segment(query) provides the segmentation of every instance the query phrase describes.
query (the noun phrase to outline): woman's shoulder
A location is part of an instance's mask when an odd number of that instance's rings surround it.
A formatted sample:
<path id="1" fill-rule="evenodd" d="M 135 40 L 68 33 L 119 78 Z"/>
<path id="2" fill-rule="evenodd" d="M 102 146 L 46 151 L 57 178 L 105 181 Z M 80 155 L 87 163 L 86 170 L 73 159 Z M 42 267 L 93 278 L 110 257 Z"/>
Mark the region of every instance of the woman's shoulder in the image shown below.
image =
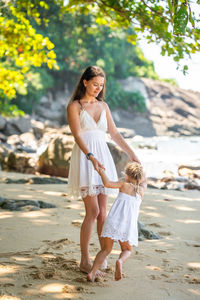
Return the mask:
<path id="1" fill-rule="evenodd" d="M 104 101 L 102 101 L 102 105 L 105 110 L 108 111 L 109 109 L 109 108 L 108 104 Z"/>
<path id="2" fill-rule="evenodd" d="M 75 110 L 80 109 L 80 104 L 79 100 L 76 100 L 72 101 L 72 102 L 68 104 L 67 108 L 68 112 L 70 110 Z"/>

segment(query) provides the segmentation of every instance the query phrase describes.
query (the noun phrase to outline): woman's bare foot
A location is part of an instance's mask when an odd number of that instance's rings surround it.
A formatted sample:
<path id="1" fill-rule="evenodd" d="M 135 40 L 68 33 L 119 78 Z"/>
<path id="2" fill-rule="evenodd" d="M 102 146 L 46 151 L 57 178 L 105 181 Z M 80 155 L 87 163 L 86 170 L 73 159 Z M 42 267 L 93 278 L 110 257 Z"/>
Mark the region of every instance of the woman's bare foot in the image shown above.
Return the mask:
<path id="1" fill-rule="evenodd" d="M 91 270 L 92 266 L 91 262 L 86 262 L 88 263 L 80 263 L 80 269 L 83 273 L 87 273 L 88 274 Z"/>
<path id="2" fill-rule="evenodd" d="M 118 281 L 122 279 L 122 263 L 119 259 L 116 261 L 115 276 L 115 280 Z"/>

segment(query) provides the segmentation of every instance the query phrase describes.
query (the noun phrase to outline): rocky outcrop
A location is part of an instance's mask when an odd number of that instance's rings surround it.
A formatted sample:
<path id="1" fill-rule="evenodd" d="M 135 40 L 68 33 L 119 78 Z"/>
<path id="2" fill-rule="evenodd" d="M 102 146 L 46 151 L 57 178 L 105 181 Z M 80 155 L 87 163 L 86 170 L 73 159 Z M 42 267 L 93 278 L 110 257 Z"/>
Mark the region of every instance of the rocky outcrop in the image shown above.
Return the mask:
<path id="1" fill-rule="evenodd" d="M 21 134 L 30 131 L 31 127 L 31 120 L 30 116 L 27 115 L 23 117 L 11 118 L 3 118 L 1 115 L 0 124 L 0 128 L 1 132 L 7 136 L 13 135 L 16 134 Z"/>
<path id="2" fill-rule="evenodd" d="M 40 174 L 40 176 L 36 176 L 27 178 L 13 179 L 8 177 L 0 178 L 0 183 L 13 184 L 67 184 L 67 180 L 63 178 L 64 179 L 53 177 L 43 177 L 46 175 L 41 176 Z"/>
<path id="3" fill-rule="evenodd" d="M 50 208 L 54 208 L 57 207 L 53 204 L 42 201 L 26 200 L 21 200 L 9 199 L 0 197 L 0 208 L 3 209 L 13 211 L 34 211 L 42 209 Z"/>
<path id="4" fill-rule="evenodd" d="M 139 241 L 142 241 L 146 239 L 150 239 L 151 240 L 155 239 L 159 239 L 163 238 L 159 235 L 160 234 L 154 233 L 150 230 L 142 223 L 138 221 L 138 237 Z"/>
<path id="5" fill-rule="evenodd" d="M 183 165 L 179 166 L 178 170 L 178 174 L 181 176 L 187 177 L 193 179 L 200 179 L 200 166 L 194 166 Z"/>
<path id="6" fill-rule="evenodd" d="M 38 171 L 41 173 L 56 176 L 68 177 L 70 160 L 72 148 L 74 144 L 73 137 L 65 135 L 61 135 L 51 140 L 47 148 L 40 156 L 38 162 Z"/>
<path id="7" fill-rule="evenodd" d="M 193 189 L 200 190 L 200 180 L 191 179 L 186 177 L 176 177 L 170 176 L 172 177 L 166 177 L 160 178 L 150 177 L 147 179 L 148 187 L 157 189 L 172 190 L 180 190 L 182 191 L 186 189 Z"/>
<path id="8" fill-rule="evenodd" d="M 69 89 L 68 91 L 67 85 L 64 92 L 57 92 L 55 96 L 52 95 L 54 94 L 48 93 L 48 95 L 42 97 L 39 104 L 36 109 L 36 119 L 39 121 L 46 122 L 44 121 L 48 120 L 48 126 L 57 127 L 61 125 L 66 124 L 67 120 L 66 119 L 66 106 L 69 100 L 70 96 Z"/>
<path id="9" fill-rule="evenodd" d="M 113 112 L 113 117 L 118 127 L 125 127 L 133 130 L 133 134 L 142 135 L 148 137 L 156 135 L 165 135 L 178 136 L 183 135 L 187 136 L 192 135 L 200 135 L 200 93 L 194 91 L 182 89 L 164 82 L 156 81 L 151 79 L 143 78 L 129 77 L 128 79 L 120 80 L 120 83 L 124 90 L 129 91 L 133 91 L 138 90 L 144 97 L 146 102 L 147 110 L 146 112 L 142 114 L 129 112 L 120 110 Z"/>
<path id="10" fill-rule="evenodd" d="M 125 165 L 128 163 L 129 159 L 127 155 L 117 146 L 114 144 L 110 142 L 109 144 L 108 142 L 108 146 L 112 155 L 116 168 L 118 176 L 118 177 L 122 177 L 122 170 L 124 170 Z"/>

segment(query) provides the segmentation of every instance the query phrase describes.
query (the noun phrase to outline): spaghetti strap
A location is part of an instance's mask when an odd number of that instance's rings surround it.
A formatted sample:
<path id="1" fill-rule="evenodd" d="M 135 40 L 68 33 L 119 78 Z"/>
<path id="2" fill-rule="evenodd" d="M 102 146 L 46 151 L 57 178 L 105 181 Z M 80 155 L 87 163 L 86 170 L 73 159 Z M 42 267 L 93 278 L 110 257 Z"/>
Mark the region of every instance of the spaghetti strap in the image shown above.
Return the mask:
<path id="1" fill-rule="evenodd" d="M 81 107 L 81 111 L 84 111 L 84 109 L 80 101 L 80 98 L 78 101 Z"/>

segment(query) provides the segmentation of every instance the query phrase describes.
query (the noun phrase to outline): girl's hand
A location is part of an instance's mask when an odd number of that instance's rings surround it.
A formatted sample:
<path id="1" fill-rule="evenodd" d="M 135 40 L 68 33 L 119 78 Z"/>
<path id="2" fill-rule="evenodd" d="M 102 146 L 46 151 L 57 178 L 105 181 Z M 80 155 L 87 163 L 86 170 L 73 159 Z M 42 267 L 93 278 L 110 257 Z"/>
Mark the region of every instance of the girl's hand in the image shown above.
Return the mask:
<path id="1" fill-rule="evenodd" d="M 104 167 L 95 157 L 91 156 L 90 159 L 93 165 L 95 170 L 99 173 L 99 170 L 101 167 L 104 171 L 106 169 Z"/>

